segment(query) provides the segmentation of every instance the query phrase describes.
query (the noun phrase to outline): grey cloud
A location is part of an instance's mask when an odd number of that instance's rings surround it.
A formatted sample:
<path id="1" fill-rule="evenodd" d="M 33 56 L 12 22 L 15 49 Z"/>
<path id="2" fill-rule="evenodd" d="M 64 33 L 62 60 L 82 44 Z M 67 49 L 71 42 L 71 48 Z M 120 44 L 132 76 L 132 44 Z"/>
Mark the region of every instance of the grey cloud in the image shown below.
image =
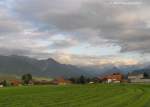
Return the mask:
<path id="1" fill-rule="evenodd" d="M 17 23 L 17 22 L 4 20 L 0 22 L 0 35 L 4 35 L 12 33 L 10 34 L 15 33 L 21 32 L 21 29 Z"/>
<path id="2" fill-rule="evenodd" d="M 149 48 L 150 44 L 150 32 L 148 27 L 147 29 L 147 22 L 150 17 L 146 11 L 150 8 L 148 7 L 149 1 L 147 0 L 143 0 L 141 6 L 131 5 L 116 5 L 110 4 L 110 0 L 105 1 L 103 0 L 92 0 L 94 1 L 88 0 L 61 0 L 63 1 L 57 0 L 23 0 L 21 1 L 17 0 L 13 0 L 15 4 L 12 4 L 12 10 L 17 16 L 19 20 L 29 22 L 41 32 L 50 31 L 58 33 L 63 32 L 69 33 L 71 34 L 70 38 L 73 38 L 81 42 L 86 42 L 94 46 L 97 45 L 101 45 L 103 39 L 112 44 L 117 44 L 122 47 L 121 52 L 135 51 L 140 52 L 150 52 Z M 73 45 L 73 44 L 66 41 L 56 41 L 49 47 L 58 49 L 63 48 L 67 48 Z M 15 31 L 19 32 L 16 28 L 17 24 L 4 22 L 7 24 L 0 24 L 4 29 L 3 31 L 9 32 Z M 37 37 L 43 38 L 43 34 L 41 34 Z M 5 25 L 11 25 L 9 26 L 4 26 Z M 125 0 L 128 1 L 130 0 Z M 129 15 L 129 20 L 128 18 Z"/>
<path id="3" fill-rule="evenodd" d="M 1 36 L 7 34 L 12 33 L 16 33 L 21 32 L 22 27 L 21 26 L 21 22 L 20 24 L 17 20 L 13 19 L 10 15 L 9 17 L 9 13 L 7 9 L 8 8 L 0 7 L 0 34 Z"/>
<path id="4" fill-rule="evenodd" d="M 55 41 L 50 45 L 51 49 L 65 49 L 71 47 L 75 45 L 76 44 L 71 41 L 63 40 L 58 40 L 56 41 Z"/>
<path id="5" fill-rule="evenodd" d="M 1 49 L 0 54 L 1 55 L 9 55 L 7 56 L 12 55 L 27 56 L 35 58 L 42 59 L 49 58 L 55 56 L 55 54 L 45 52 L 39 51 L 40 52 L 32 51 L 29 49 L 16 49 L 12 48 L 0 47 L 0 51 Z"/>
<path id="6" fill-rule="evenodd" d="M 29 50 L 21 49 L 8 48 L 4 47 L 0 47 L 0 51 L 1 49 L 0 54 L 3 55 L 29 55 L 30 51 Z"/>

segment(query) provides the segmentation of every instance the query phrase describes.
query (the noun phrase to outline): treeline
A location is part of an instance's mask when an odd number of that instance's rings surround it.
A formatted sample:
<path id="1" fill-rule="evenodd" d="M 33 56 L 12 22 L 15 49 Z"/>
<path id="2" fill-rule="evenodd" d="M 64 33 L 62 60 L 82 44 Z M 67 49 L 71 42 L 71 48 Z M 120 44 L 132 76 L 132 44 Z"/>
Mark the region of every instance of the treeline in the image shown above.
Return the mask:
<path id="1" fill-rule="evenodd" d="M 100 83 L 101 82 L 100 79 L 96 78 L 97 77 L 92 78 L 86 77 L 82 75 L 79 77 L 74 78 L 74 77 L 68 79 L 74 84 L 81 84 L 94 83 Z"/>
<path id="2" fill-rule="evenodd" d="M 26 85 L 41 85 L 45 84 L 45 85 L 49 84 L 53 84 L 53 79 L 52 81 L 40 80 L 42 81 L 34 80 L 33 79 L 33 78 L 31 74 L 25 74 L 20 77 L 22 78 L 18 80 L 6 81 L 7 80 L 0 81 L 0 85 L 2 85 L 4 87 L 11 86 Z M 93 78 L 86 77 L 82 75 L 79 77 L 75 77 L 64 79 L 60 81 L 59 80 L 55 79 L 54 78 L 54 82 L 56 80 L 58 83 L 56 84 L 59 84 L 59 81 L 60 83 L 62 82 L 66 82 L 67 84 L 69 80 L 71 82 L 69 83 L 76 84 L 80 84 L 95 83 L 101 83 L 100 79 L 96 78 L 97 77 Z"/>

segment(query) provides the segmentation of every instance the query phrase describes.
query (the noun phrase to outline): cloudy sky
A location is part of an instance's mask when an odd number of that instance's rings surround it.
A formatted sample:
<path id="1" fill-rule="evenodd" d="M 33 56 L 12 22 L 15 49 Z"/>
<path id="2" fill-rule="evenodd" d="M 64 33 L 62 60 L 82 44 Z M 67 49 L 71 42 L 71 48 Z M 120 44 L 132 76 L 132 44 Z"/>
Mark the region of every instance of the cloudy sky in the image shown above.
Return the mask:
<path id="1" fill-rule="evenodd" d="M 23 55 L 38 58 L 47 58 L 51 57 L 54 58 L 62 63 L 72 64 L 95 65 L 109 64 L 110 63 L 117 64 L 134 65 L 139 63 L 150 62 L 150 13 L 149 15 L 150 8 L 150 0 L 84 0 L 0 0 L 0 55 Z"/>

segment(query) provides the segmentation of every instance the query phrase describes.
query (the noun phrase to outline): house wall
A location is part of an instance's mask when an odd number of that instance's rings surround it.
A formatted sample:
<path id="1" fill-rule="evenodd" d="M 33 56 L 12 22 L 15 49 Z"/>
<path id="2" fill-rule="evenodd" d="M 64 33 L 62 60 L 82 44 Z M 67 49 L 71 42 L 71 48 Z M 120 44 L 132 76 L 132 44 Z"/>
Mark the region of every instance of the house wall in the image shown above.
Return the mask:
<path id="1" fill-rule="evenodd" d="M 139 75 L 134 75 L 130 76 L 129 74 L 128 79 L 143 79 L 144 78 L 144 74 L 137 74 Z"/>
<path id="2" fill-rule="evenodd" d="M 129 81 L 132 83 L 150 83 L 150 79 L 133 79 Z"/>

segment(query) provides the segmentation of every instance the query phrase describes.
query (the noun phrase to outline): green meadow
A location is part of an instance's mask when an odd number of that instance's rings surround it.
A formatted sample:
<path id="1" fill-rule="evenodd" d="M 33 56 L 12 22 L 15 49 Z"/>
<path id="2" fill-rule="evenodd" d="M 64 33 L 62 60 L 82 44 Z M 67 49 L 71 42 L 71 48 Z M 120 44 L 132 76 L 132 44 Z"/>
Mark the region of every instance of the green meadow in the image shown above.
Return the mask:
<path id="1" fill-rule="evenodd" d="M 142 84 L 137 85 L 129 84 L 92 84 L 90 85 L 76 85 L 56 86 L 25 86 L 15 87 L 1 88 L 0 91 L 0 107 L 150 107 L 150 85 Z"/>

